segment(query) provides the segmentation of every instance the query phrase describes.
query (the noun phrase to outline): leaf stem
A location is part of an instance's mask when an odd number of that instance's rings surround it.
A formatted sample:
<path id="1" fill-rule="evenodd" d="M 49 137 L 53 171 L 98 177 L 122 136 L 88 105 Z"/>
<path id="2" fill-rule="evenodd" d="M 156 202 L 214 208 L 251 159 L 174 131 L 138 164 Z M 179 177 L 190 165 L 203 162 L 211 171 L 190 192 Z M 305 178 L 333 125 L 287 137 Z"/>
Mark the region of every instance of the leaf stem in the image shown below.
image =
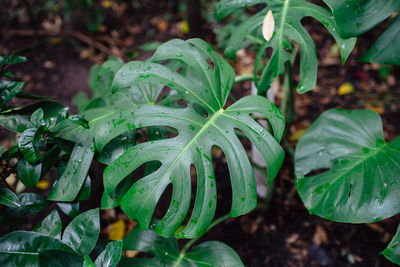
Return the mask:
<path id="1" fill-rule="evenodd" d="M 207 232 L 220 223 L 224 221 L 230 217 L 229 213 L 217 219 L 213 222 L 210 225 L 204 233 L 200 236 L 190 240 L 190 241 L 187 242 L 180 252 L 179 256 L 175 263 L 174 262 L 173 267 L 179 267 L 185 255 L 187 250 L 199 239 Z"/>

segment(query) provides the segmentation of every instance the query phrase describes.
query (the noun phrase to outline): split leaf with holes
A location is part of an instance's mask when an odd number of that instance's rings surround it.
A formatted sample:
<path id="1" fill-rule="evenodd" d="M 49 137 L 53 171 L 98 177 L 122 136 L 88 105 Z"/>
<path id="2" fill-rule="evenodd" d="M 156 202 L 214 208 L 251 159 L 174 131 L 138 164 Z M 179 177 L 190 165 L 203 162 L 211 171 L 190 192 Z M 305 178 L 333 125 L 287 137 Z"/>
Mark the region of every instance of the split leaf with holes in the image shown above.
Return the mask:
<path id="1" fill-rule="evenodd" d="M 340 222 L 361 223 L 377 222 L 394 215 L 400 211 L 400 153 L 400 137 L 388 143 L 384 141 L 382 125 L 382 121 L 376 112 L 369 110 L 343 110 L 333 109 L 323 113 L 312 125 L 301 138 L 297 146 L 295 154 L 295 163 L 296 185 L 301 198 L 307 209 L 312 213 L 325 218 Z M 330 169 L 317 174 L 312 174 L 313 171 L 319 171 Z"/>
<path id="2" fill-rule="evenodd" d="M 204 233 L 213 219 L 217 202 L 216 183 L 211 152 L 213 145 L 221 148 L 227 159 L 231 180 L 233 197 L 230 214 L 233 218 L 251 211 L 256 205 L 256 186 L 253 171 L 245 150 L 235 131 L 240 130 L 259 149 L 268 169 L 268 183 L 275 177 L 283 161 L 284 153 L 279 143 L 284 129 L 284 119 L 278 108 L 265 98 L 260 96 L 247 96 L 225 109 L 226 100 L 234 81 L 234 72 L 230 65 L 218 55 L 211 45 L 199 39 L 192 39 L 187 41 L 173 40 L 161 46 L 154 55 L 151 62 L 130 62 L 120 69 L 113 82 L 113 89 L 120 90 L 141 83 L 162 84 L 175 90 L 187 102 L 188 108 L 178 108 L 147 104 L 117 110 L 113 109 L 100 109 L 101 117 L 88 123 L 94 131 L 97 149 L 101 151 L 112 139 L 121 134 L 136 128 L 154 126 L 168 126 L 177 130 L 179 134 L 173 138 L 145 142 L 130 148 L 107 167 L 104 173 L 104 184 L 106 192 L 111 196 L 125 178 L 142 164 L 154 161 L 160 162 L 160 167 L 154 172 L 137 181 L 122 198 L 121 207 L 130 218 L 137 221 L 143 230 L 148 228 L 156 205 L 167 186 L 173 184 L 173 193 L 169 209 L 161 221 L 154 228 L 162 236 L 171 236 L 182 223 L 188 212 L 191 198 L 191 189 L 190 166 L 194 165 L 197 172 L 197 189 L 196 198 L 191 218 L 185 228 L 178 236 L 187 238 L 198 236 Z M 181 74 L 161 64 L 153 63 L 167 60 L 183 62 L 187 68 L 185 72 Z M 271 132 L 264 128 L 250 116 L 254 113 L 258 113 L 270 122 Z M 214 68 L 209 65 L 210 60 Z"/>
<path id="3" fill-rule="evenodd" d="M 291 52 L 293 48 L 291 42 L 293 41 L 299 44 L 301 52 L 300 63 L 300 81 L 297 89 L 300 94 L 315 88 L 317 77 L 318 62 L 315 45 L 311 37 L 301 24 L 301 20 L 305 17 L 311 17 L 321 22 L 330 33 L 336 41 L 340 50 L 343 64 L 345 62 L 352 50 L 356 42 L 356 38 L 345 39 L 341 37 L 336 29 L 336 24 L 331 12 L 327 9 L 304 0 L 287 0 L 283 1 L 277 0 L 239 0 L 235 1 L 227 0 L 221 0 L 218 6 L 218 19 L 222 19 L 237 10 L 246 7 L 258 4 L 265 4 L 268 6 L 237 27 L 228 42 L 225 53 L 229 58 L 234 59 L 238 50 L 242 48 L 243 41 L 247 38 L 254 40 L 258 40 L 257 43 L 261 44 L 257 55 L 254 72 L 256 85 L 260 94 L 264 95 L 275 78 L 284 73 L 285 69 L 285 63 L 291 60 Z M 272 11 L 275 23 L 275 32 L 270 41 L 263 40 L 261 30 L 264 19 L 268 11 Z M 261 76 L 259 80 L 257 77 L 259 70 L 259 64 L 267 48 L 272 48 L 273 52 L 267 64 L 261 71 Z"/>

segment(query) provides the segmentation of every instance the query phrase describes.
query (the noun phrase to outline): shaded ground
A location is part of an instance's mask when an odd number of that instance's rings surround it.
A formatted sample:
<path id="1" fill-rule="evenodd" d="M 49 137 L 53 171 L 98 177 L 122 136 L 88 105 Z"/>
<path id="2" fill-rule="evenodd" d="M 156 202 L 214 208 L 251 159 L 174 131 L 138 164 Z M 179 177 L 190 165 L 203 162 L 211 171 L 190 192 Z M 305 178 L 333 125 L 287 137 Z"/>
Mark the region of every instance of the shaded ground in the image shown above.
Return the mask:
<path id="1" fill-rule="evenodd" d="M 258 209 L 245 216 L 229 220 L 215 228 L 204 236 L 201 240 L 219 240 L 227 243 L 237 251 L 247 266 L 393 266 L 378 253 L 383 250 L 394 234 L 399 221 L 399 216 L 386 220 L 380 224 L 357 225 L 334 223 L 309 214 L 303 206 L 295 190 L 293 178 L 292 161 L 289 155 L 277 179 L 273 196 L 267 210 Z M 11 19 L 1 30 L 0 54 L 13 52 L 27 48 L 33 49 L 27 55 L 29 62 L 12 68 L 17 77 L 27 82 L 25 92 L 50 96 L 67 105 L 71 105 L 72 97 L 81 90 L 89 92 L 87 80 L 90 66 L 96 62 L 102 62 L 110 55 L 123 56 L 126 61 L 140 54 L 136 48 L 148 41 L 165 41 L 175 37 L 186 38 L 182 30 L 183 14 L 179 13 L 180 5 L 156 1 L 143 1 L 143 4 L 127 5 L 117 13 L 118 7 L 113 7 L 105 11 L 104 33 L 89 33 L 86 29 L 86 23 L 79 18 L 84 15 L 78 12 L 62 29 L 83 33 L 96 41 L 89 44 L 78 38 L 52 35 L 43 35 L 35 38 L 30 34 L 21 34 L 21 30 L 32 28 L 29 23 Z M 302 95 L 296 95 L 295 107 L 296 113 L 295 124 L 290 128 L 293 141 L 289 144 L 294 147 L 296 140 L 296 133 L 305 129 L 326 109 L 335 107 L 351 109 L 358 108 L 371 108 L 381 113 L 384 122 L 385 136 L 390 141 L 400 134 L 400 72 L 398 68 L 392 69 L 388 75 L 382 75 L 383 66 L 360 63 L 356 61 L 365 51 L 379 30 L 359 39 L 357 48 L 352 54 L 346 65 L 342 66 L 333 46 L 333 40 L 317 23 L 306 19 L 305 23 L 316 43 L 320 62 L 317 89 Z M 218 159 L 215 166 L 219 193 L 224 196 L 231 194 L 227 169 L 222 159 Z M 250 93 L 250 84 L 246 82 L 235 86 L 233 93 L 236 98 Z M 251 66 L 254 52 L 250 52 L 239 59 L 240 72 Z M 336 90 L 345 82 L 350 82 L 355 88 L 353 93 L 339 96 Z M 0 14 L 3 18 L 16 10 L 15 4 L 0 5 Z M 220 217 L 228 211 L 230 200 L 228 196 L 219 201 L 224 203 L 217 208 Z M 103 218 L 103 229 L 109 223 L 115 221 L 119 217 L 118 212 Z M 211 29 L 207 29 L 205 39 L 215 43 L 215 38 L 211 33 Z M 86 206 L 98 206 L 97 200 L 92 199 Z M 9 142 L 3 139 L 9 135 L 3 133 L 2 143 Z M 107 49 L 99 49 L 99 44 L 103 45 Z M 55 16 L 46 20 L 55 21 Z M 42 29 L 44 25 L 39 23 L 38 27 Z M 279 100 L 280 92 L 278 87 L 277 94 Z M 109 41 L 105 36 L 112 36 Z"/>

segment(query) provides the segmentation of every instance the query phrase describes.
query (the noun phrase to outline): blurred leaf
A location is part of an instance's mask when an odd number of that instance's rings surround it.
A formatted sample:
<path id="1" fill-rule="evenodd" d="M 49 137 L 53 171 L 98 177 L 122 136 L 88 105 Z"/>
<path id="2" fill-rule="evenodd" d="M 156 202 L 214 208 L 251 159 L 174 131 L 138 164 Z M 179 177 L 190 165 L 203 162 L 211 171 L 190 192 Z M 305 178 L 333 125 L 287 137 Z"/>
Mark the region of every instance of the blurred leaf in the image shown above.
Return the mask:
<path id="1" fill-rule="evenodd" d="M 95 262 L 95 266 L 98 267 L 115 267 L 118 263 L 121 257 L 123 242 L 121 241 L 115 241 L 107 244 L 106 248 L 97 258 Z"/>
<path id="2" fill-rule="evenodd" d="M 84 255 L 84 258 L 83 267 L 96 267 L 92 260 L 91 259 L 88 255 Z"/>
<path id="3" fill-rule="evenodd" d="M 97 241 L 99 235 L 100 229 L 100 222 L 99 209 L 93 209 L 79 215 L 73 219 L 71 223 L 68 225 L 63 234 L 62 241 L 70 246 L 78 253 L 83 256 L 90 254 L 94 247 Z"/>
<path id="4" fill-rule="evenodd" d="M 396 264 L 400 265 L 400 224 L 395 235 L 385 250 L 381 252 L 387 259 Z"/>
<path id="5" fill-rule="evenodd" d="M 338 90 L 338 95 L 343 95 L 350 94 L 354 92 L 354 86 L 350 83 L 348 82 L 341 84 Z"/>
<path id="6" fill-rule="evenodd" d="M 25 84 L 24 82 L 10 81 L 8 81 L 0 80 L 0 108 L 3 108 L 5 104 L 11 102 L 16 95 L 21 92 L 22 89 Z"/>
<path id="7" fill-rule="evenodd" d="M 108 238 L 111 240 L 122 240 L 125 235 L 125 229 L 126 227 L 125 222 L 123 219 L 119 219 L 119 220 L 111 224 L 110 227 L 108 235 Z"/>
<path id="8" fill-rule="evenodd" d="M 340 222 L 359 223 L 377 222 L 397 214 L 400 210 L 400 166 L 397 162 L 400 162 L 400 137 L 389 143 L 384 142 L 382 122 L 378 114 L 369 110 L 343 110 L 333 109 L 325 112 L 317 119 L 302 137 L 298 143 L 295 154 L 295 169 L 297 190 L 308 211 L 324 218 Z M 330 169 L 318 174 L 307 176 L 310 172 L 325 169 Z"/>
<path id="9" fill-rule="evenodd" d="M 308 129 L 299 129 L 297 130 L 291 134 L 290 138 L 289 136 L 289 141 L 293 142 L 297 142 L 302 136 L 306 131 Z"/>
<path id="10" fill-rule="evenodd" d="M 18 161 L 17 168 L 18 177 L 24 185 L 30 188 L 35 188 L 41 176 L 42 167 L 42 163 L 39 163 L 35 165 L 30 164 L 28 161 L 23 158 L 22 158 Z"/>
<path id="11" fill-rule="evenodd" d="M 36 188 L 43 190 L 47 190 L 45 189 L 49 188 L 50 184 L 51 183 L 47 180 L 42 180 L 40 181 L 36 184 Z"/>
<path id="12" fill-rule="evenodd" d="M 42 220 L 41 227 L 36 231 L 43 234 L 44 235 L 50 236 L 59 239 L 61 238 L 62 224 L 61 219 L 57 211 L 58 210 L 53 210 L 43 221 Z"/>
<path id="13" fill-rule="evenodd" d="M 19 199 L 16 194 L 9 189 L 7 188 L 0 188 L 0 204 L 2 204 L 11 207 L 21 207 L 22 204 L 20 203 Z"/>
<path id="14" fill-rule="evenodd" d="M 27 58 L 23 56 L 13 55 L 9 55 L 11 56 L 0 56 L 0 65 L 17 64 L 27 62 Z"/>
<path id="15" fill-rule="evenodd" d="M 369 50 L 361 59 L 361 61 L 373 63 L 389 64 L 400 65 L 400 53 L 397 52 L 400 50 L 400 15 L 397 15 L 385 32 L 378 38 Z"/>
<path id="16" fill-rule="evenodd" d="M 79 113 L 83 112 L 88 104 L 89 103 L 89 99 L 86 93 L 82 91 L 80 91 L 74 96 L 72 101 L 73 105 L 77 106 L 78 108 Z"/>

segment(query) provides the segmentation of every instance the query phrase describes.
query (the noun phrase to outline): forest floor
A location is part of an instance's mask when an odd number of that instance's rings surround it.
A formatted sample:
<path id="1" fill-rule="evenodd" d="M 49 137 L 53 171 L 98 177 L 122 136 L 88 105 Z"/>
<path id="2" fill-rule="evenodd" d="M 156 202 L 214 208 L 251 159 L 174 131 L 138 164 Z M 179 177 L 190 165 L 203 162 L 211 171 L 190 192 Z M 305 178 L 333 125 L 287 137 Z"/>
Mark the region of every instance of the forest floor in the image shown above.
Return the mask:
<path id="1" fill-rule="evenodd" d="M 57 13 L 40 18 L 34 26 L 28 19 L 19 18 L 18 8 L 13 4 L 0 5 L 0 54 L 11 53 L 23 49 L 31 49 L 26 55 L 29 61 L 10 69 L 22 80 L 27 82 L 24 92 L 54 97 L 58 101 L 70 106 L 74 95 L 82 90 L 90 94 L 88 79 L 90 66 L 95 63 L 101 63 L 110 55 L 122 57 L 126 61 L 151 55 L 147 53 L 141 54 L 140 47 L 149 42 L 157 41 L 162 42 L 175 38 L 187 38 L 183 13 L 180 5 L 175 6 L 167 1 L 148 0 L 139 5 L 114 4 L 105 11 L 101 32 L 92 33 L 87 30 L 83 12 L 76 12 L 69 21 L 58 22 L 62 15 Z M 276 179 L 274 193 L 266 209 L 259 208 L 247 215 L 227 220 L 206 234 L 201 240 L 219 240 L 233 247 L 247 266 L 393 266 L 380 253 L 386 246 L 395 232 L 400 220 L 399 216 L 387 219 L 380 223 L 355 225 L 331 222 L 308 213 L 297 194 L 294 181 L 292 156 L 288 153 L 284 165 Z M 295 94 L 295 118 L 289 134 L 289 144 L 293 149 L 299 137 L 322 112 L 330 108 L 358 109 L 369 108 L 382 114 L 385 138 L 389 141 L 400 135 L 400 69 L 387 66 L 357 62 L 380 32 L 376 31 L 359 38 L 357 47 L 343 67 L 332 37 L 315 21 L 306 19 L 303 24 L 311 34 L 316 44 L 319 61 L 318 84 L 314 90 L 304 94 Z M 223 158 L 218 158 L 215 163 L 219 195 L 230 196 L 229 174 Z M 241 51 L 236 68 L 237 73 L 250 73 L 255 51 Z M 103 228 L 122 217 L 129 225 L 129 219 L 118 209 L 113 213 L 103 213 L 102 224 Z M 233 95 L 238 98 L 250 94 L 250 82 L 245 82 L 234 86 Z M 216 45 L 216 38 L 212 30 L 214 26 L 206 22 L 204 39 Z M 222 199 L 223 205 L 218 207 L 217 216 L 221 216 L 229 211 L 230 199 Z M 341 95 L 339 88 L 347 82 L 355 89 Z M 9 144 L 9 135 L 2 130 L 0 143 Z M 277 102 L 279 106 L 280 89 L 276 88 Z M 88 207 L 97 207 L 100 203 L 86 203 Z M 212 12 L 206 11 L 205 17 L 212 17 Z M 107 238 L 107 231 L 103 231 L 101 236 Z M 299 77 L 295 74 L 294 78 L 297 82 Z M 82 36 L 89 36 L 89 41 Z M 76 106 L 71 110 L 76 113 Z M 9 14 L 15 14 L 15 19 Z"/>

